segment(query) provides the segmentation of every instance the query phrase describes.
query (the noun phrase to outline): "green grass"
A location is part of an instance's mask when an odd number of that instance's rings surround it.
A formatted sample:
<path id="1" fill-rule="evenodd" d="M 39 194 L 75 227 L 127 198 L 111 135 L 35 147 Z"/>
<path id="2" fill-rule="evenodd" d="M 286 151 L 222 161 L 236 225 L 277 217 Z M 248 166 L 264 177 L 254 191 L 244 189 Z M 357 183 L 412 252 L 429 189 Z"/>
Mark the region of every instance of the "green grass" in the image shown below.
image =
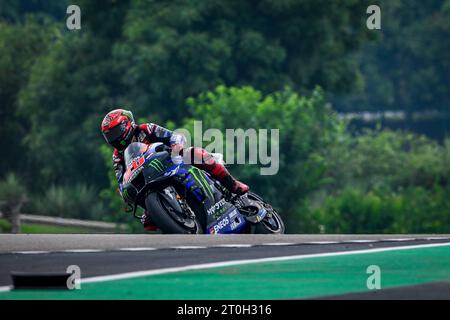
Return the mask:
<path id="1" fill-rule="evenodd" d="M 58 226 L 39 224 L 21 224 L 21 233 L 40 234 L 59 234 L 88 233 L 90 231 L 84 228 L 70 227 Z M 6 233 L 10 231 L 11 226 L 9 222 L 4 219 L 0 219 L 0 232 Z"/>
<path id="2" fill-rule="evenodd" d="M 5 219 L 0 219 L 0 232 L 9 232 L 11 229 L 11 224 Z"/>

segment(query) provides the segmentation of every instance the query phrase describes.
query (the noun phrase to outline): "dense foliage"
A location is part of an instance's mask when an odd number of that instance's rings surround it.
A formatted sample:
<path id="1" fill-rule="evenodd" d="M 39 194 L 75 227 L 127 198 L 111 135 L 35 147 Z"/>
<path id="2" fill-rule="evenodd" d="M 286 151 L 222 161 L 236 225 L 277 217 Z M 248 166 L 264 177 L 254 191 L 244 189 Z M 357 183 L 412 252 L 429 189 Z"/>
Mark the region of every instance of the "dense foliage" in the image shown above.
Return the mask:
<path id="1" fill-rule="evenodd" d="M 234 166 L 232 171 L 280 207 L 292 232 L 381 232 L 446 231 L 450 222 L 444 215 L 448 207 L 448 144 L 441 145 L 426 138 L 406 133 L 375 131 L 352 137 L 346 123 L 336 117 L 335 111 L 376 110 L 402 110 L 412 117 L 413 110 L 448 112 L 450 0 L 415 1 L 381 0 L 382 31 L 371 31 L 366 28 L 366 9 L 370 1 L 287 0 L 223 1 L 78 0 L 82 13 L 82 30 L 69 32 L 65 26 L 67 0 L 3 0 L 0 4 L 0 116 L 1 180 L 11 171 L 18 175 L 30 194 L 26 209 L 38 213 L 75 217 L 129 221 L 120 210 L 122 205 L 115 192 L 110 163 L 110 149 L 104 147 L 98 124 L 106 112 L 117 105 L 131 108 L 139 120 L 156 122 L 172 127 L 191 126 L 193 120 L 203 120 L 205 128 L 280 128 L 280 172 L 274 176 L 260 176 L 256 166 Z"/>
<path id="2" fill-rule="evenodd" d="M 365 84 L 360 92 L 349 95 L 341 96 L 336 102 L 339 109 L 346 110 L 404 110 L 407 114 L 407 120 L 412 121 L 412 112 L 438 111 L 449 116 L 450 96 L 448 92 L 450 81 L 450 57 L 448 53 L 450 49 L 450 0 L 413 1 L 391 0 L 381 1 L 382 15 L 382 31 L 380 41 L 369 43 L 354 56 L 358 61 Z"/>
<path id="3" fill-rule="evenodd" d="M 450 232 L 450 139 L 442 145 L 425 137 L 405 132 L 373 131 L 354 137 L 346 130 L 346 123 L 338 118 L 325 102 L 322 90 L 316 90 L 308 97 L 299 96 L 289 89 L 266 96 L 251 88 L 229 88 L 219 87 L 214 91 L 205 93 L 189 101 L 194 118 L 186 121 L 186 128 L 192 128 L 192 120 L 201 118 L 205 128 L 280 128 L 280 171 L 274 176 L 260 176 L 258 166 L 237 166 L 230 168 L 237 176 L 241 177 L 275 204 L 287 221 L 288 230 L 292 232 L 365 233 Z"/>

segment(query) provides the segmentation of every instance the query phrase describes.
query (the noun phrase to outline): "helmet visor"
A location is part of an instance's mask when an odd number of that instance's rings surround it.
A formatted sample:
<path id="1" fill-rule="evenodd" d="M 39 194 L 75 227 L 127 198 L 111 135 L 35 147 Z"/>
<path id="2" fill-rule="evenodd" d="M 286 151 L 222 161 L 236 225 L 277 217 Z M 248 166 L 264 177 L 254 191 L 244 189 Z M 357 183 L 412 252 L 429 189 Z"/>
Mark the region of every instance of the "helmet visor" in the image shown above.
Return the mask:
<path id="1" fill-rule="evenodd" d="M 119 140 L 123 135 L 126 130 L 126 124 L 122 122 L 121 124 L 114 127 L 107 131 L 102 132 L 105 139 L 109 144 L 113 144 Z"/>

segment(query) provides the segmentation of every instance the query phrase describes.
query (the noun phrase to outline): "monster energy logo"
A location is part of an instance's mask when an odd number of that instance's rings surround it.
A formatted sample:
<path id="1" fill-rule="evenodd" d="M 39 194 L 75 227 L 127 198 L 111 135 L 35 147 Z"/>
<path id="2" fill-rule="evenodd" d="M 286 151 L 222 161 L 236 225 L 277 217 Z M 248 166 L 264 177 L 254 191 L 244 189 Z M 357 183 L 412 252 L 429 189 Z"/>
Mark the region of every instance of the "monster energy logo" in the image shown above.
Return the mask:
<path id="1" fill-rule="evenodd" d="M 209 196 L 214 199 L 214 196 L 212 192 L 211 187 L 207 181 L 206 180 L 204 176 L 200 171 L 198 168 L 192 167 L 189 171 L 197 182 L 201 185 L 203 189 L 207 192 L 208 196 Z"/>
<path id="2" fill-rule="evenodd" d="M 149 163 L 149 167 L 150 166 L 156 170 L 157 171 L 162 172 L 164 171 L 164 167 L 162 163 L 158 159 L 154 159 Z"/>

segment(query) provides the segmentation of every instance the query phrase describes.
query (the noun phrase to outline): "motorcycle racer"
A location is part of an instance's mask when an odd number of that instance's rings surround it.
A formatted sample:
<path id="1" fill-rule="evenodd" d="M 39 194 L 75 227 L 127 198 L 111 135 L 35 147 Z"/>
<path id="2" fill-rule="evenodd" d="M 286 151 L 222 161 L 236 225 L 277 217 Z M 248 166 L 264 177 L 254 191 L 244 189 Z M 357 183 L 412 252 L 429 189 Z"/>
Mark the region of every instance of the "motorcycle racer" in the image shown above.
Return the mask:
<path id="1" fill-rule="evenodd" d="M 124 156 L 124 152 L 130 143 L 135 142 L 139 142 L 149 144 L 160 142 L 171 148 L 173 154 L 181 156 L 184 160 L 191 159 L 193 165 L 207 172 L 231 192 L 240 195 L 244 194 L 250 189 L 247 185 L 235 179 L 223 165 L 215 160 L 214 157 L 202 148 L 198 147 L 185 148 L 186 139 L 183 135 L 177 134 L 163 127 L 153 123 L 136 124 L 132 112 L 124 109 L 116 109 L 109 112 L 104 118 L 101 124 L 101 132 L 106 142 L 114 148 L 112 157 L 114 170 L 119 186 L 119 190 L 122 195 L 122 183 L 125 170 Z M 148 213 L 144 212 L 142 220 L 145 229 L 149 231 L 153 231 L 157 228 L 150 219 Z"/>

